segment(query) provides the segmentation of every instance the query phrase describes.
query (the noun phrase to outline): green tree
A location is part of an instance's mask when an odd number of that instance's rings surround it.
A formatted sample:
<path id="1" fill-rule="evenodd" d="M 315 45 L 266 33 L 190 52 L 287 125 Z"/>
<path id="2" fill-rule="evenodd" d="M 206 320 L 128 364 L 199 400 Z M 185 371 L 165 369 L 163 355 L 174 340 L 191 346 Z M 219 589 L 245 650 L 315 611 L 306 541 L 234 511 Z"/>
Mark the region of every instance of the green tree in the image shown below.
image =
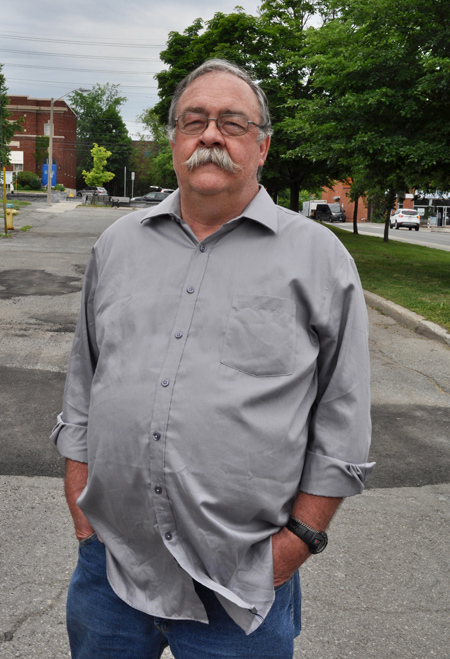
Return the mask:
<path id="1" fill-rule="evenodd" d="M 110 151 L 106 150 L 105 148 L 94 143 L 94 145 L 91 151 L 93 166 L 91 171 L 83 170 L 82 174 L 87 185 L 94 186 L 102 186 L 106 183 L 114 178 L 115 174 L 105 170 L 106 163 L 109 157 L 112 155 Z"/>
<path id="2" fill-rule="evenodd" d="M 77 178 L 83 176 L 82 171 L 92 169 L 93 164 L 91 150 L 94 143 L 104 147 L 111 152 L 109 167 L 114 174 L 117 180 L 121 180 L 124 168 L 128 166 L 129 161 L 132 151 L 132 142 L 120 113 L 120 108 L 126 100 L 124 96 L 119 96 L 118 85 L 107 83 L 103 85 L 97 84 L 87 93 L 76 91 L 70 95 L 70 103 L 78 117 L 77 126 Z"/>
<path id="3" fill-rule="evenodd" d="M 9 102 L 7 94 L 7 89 L 4 76 L 2 72 L 3 65 L 0 63 L 0 152 L 1 166 L 5 165 L 9 163 L 9 156 L 10 150 L 8 145 L 15 133 L 22 131 L 22 121 L 11 121 L 11 114 L 7 109 Z"/>
<path id="4" fill-rule="evenodd" d="M 136 174 L 136 185 L 135 190 L 136 194 L 145 194 L 153 184 L 166 188 L 175 188 L 177 184 L 175 173 L 172 164 L 172 153 L 166 133 L 165 126 L 160 121 L 153 108 L 145 111 L 139 118 L 146 130 L 140 137 L 140 141 L 134 151 L 130 164 Z"/>
<path id="5" fill-rule="evenodd" d="M 208 23 L 198 19 L 181 34 L 177 32 L 170 32 L 166 49 L 160 53 L 162 61 L 170 67 L 156 75 L 161 101 L 154 107 L 161 121 L 166 122 L 171 97 L 177 83 L 197 66 L 207 59 L 215 57 L 225 58 L 243 67 L 251 73 L 267 94 L 270 104 L 274 130 L 271 149 L 263 171 L 262 182 L 274 198 L 287 186 L 290 190 L 290 208 L 298 210 L 300 188 L 315 189 L 330 182 L 330 173 L 325 161 L 312 160 L 301 154 L 292 152 L 297 143 L 285 127 L 283 121 L 288 111 L 288 103 L 309 94 L 304 64 L 296 57 L 303 46 L 306 22 L 319 3 L 302 0 L 276 0 L 272 2 L 263 2 L 259 18 L 245 13 L 239 6 L 230 14 L 216 13 Z"/>
<path id="6" fill-rule="evenodd" d="M 261 4 L 260 26 L 263 36 L 263 47 L 264 59 L 255 71 L 268 97 L 271 110 L 274 132 L 273 140 L 263 181 L 275 198 L 278 190 L 287 185 L 290 190 L 290 209 L 299 211 L 299 194 L 301 189 L 315 190 L 329 184 L 336 173 L 325 157 L 313 160 L 299 150 L 301 138 L 298 134 L 294 137 L 290 130 L 286 129 L 285 120 L 292 112 L 292 107 L 310 97 L 312 92 L 308 77 L 308 61 L 304 54 L 304 48 L 308 22 L 314 14 L 321 10 L 321 3 L 302 0 L 267 0 Z"/>
<path id="7" fill-rule="evenodd" d="M 305 51 L 310 69 L 309 84 L 313 92 L 310 97 L 299 103 L 292 103 L 292 116 L 284 120 L 284 126 L 300 143 L 291 153 L 320 161 L 325 157 L 330 167 L 339 172 L 339 178 L 351 177 L 353 197 L 359 197 L 363 192 L 371 198 L 383 199 L 385 218 L 385 241 L 388 241 L 389 217 L 397 195 L 413 188 L 448 187 L 450 170 L 450 128 L 447 109 L 450 99 L 450 5 L 432 0 L 351 0 L 326 3 L 332 19 L 319 29 L 310 29 Z"/>

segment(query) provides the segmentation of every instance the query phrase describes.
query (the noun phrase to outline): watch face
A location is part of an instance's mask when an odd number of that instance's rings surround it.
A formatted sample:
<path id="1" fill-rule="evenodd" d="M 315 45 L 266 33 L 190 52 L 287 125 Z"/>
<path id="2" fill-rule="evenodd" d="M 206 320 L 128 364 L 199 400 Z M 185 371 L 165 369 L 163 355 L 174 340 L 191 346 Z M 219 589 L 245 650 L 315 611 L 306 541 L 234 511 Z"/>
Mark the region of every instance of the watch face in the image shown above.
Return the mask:
<path id="1" fill-rule="evenodd" d="M 310 546 L 311 552 L 315 554 L 320 553 L 325 549 L 328 543 L 328 539 L 326 533 L 317 533 L 317 534 Z"/>

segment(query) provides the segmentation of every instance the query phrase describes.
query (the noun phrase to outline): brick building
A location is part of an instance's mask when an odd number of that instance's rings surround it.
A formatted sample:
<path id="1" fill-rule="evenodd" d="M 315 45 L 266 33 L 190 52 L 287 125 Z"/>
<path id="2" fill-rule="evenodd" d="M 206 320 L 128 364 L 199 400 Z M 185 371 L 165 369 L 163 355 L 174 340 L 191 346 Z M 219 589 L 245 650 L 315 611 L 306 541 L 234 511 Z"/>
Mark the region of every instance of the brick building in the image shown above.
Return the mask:
<path id="1" fill-rule="evenodd" d="M 7 108 L 11 115 L 11 119 L 16 120 L 23 117 L 22 131 L 14 136 L 9 144 L 11 165 L 7 166 L 7 170 L 18 171 L 22 170 L 34 172 L 42 178 L 42 163 L 36 163 L 36 137 L 49 136 L 50 111 L 51 99 L 38 99 L 25 96 L 9 96 L 9 104 Z M 58 100 L 54 102 L 53 124 L 53 163 L 56 167 L 56 183 L 60 183 L 69 189 L 76 189 L 76 136 L 77 118 L 74 112 L 64 100 Z"/>
<path id="2" fill-rule="evenodd" d="M 346 213 L 346 217 L 347 221 L 353 221 L 354 203 L 349 198 L 350 186 L 350 182 L 335 182 L 334 188 L 324 188 L 322 194 L 322 199 L 328 203 L 336 201 L 342 205 Z M 363 221 L 368 220 L 368 210 L 365 199 L 360 198 L 358 202 L 358 206 L 357 221 Z M 414 204 L 414 196 L 412 193 L 408 193 L 402 202 L 402 207 L 407 208 L 413 208 Z"/>

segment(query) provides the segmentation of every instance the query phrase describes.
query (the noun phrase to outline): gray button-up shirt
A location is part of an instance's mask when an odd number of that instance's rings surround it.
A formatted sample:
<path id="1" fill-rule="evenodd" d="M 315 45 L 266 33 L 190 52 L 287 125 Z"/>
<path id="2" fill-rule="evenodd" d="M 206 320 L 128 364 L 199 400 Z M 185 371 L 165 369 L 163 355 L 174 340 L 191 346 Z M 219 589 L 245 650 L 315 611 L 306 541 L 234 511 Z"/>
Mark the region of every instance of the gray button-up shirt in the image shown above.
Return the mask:
<path id="1" fill-rule="evenodd" d="M 285 525 L 298 490 L 317 495 L 343 497 L 359 493 L 372 466 L 366 463 L 370 439 L 368 329 L 365 303 L 353 259 L 329 230 L 297 214 L 276 206 L 262 188 L 240 217 L 228 222 L 201 243 L 180 216 L 179 193 L 175 192 L 155 208 L 129 214 L 109 227 L 94 246 L 85 277 L 82 305 L 70 359 L 63 409 L 52 435 L 62 456 L 89 464 L 88 483 L 77 502 L 106 545 L 108 578 L 117 594 L 133 607 L 156 616 L 207 622 L 206 612 L 194 589 L 193 579 L 214 590 L 229 615 L 248 633 L 259 627 L 274 599 L 271 536 Z"/>

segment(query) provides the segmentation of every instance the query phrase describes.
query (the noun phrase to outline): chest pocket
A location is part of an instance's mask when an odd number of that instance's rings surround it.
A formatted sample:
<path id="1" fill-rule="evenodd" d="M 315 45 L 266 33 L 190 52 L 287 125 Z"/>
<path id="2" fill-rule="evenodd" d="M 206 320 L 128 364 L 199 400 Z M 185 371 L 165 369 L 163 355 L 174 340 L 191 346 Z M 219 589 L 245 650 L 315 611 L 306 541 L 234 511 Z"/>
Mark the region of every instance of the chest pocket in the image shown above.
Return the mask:
<path id="1" fill-rule="evenodd" d="M 295 306 L 292 300 L 284 298 L 261 296 L 234 296 L 231 309 L 228 318 L 221 358 L 222 364 L 254 376 L 272 376 L 291 375 L 294 369 L 295 359 L 296 328 L 295 323 Z"/>

